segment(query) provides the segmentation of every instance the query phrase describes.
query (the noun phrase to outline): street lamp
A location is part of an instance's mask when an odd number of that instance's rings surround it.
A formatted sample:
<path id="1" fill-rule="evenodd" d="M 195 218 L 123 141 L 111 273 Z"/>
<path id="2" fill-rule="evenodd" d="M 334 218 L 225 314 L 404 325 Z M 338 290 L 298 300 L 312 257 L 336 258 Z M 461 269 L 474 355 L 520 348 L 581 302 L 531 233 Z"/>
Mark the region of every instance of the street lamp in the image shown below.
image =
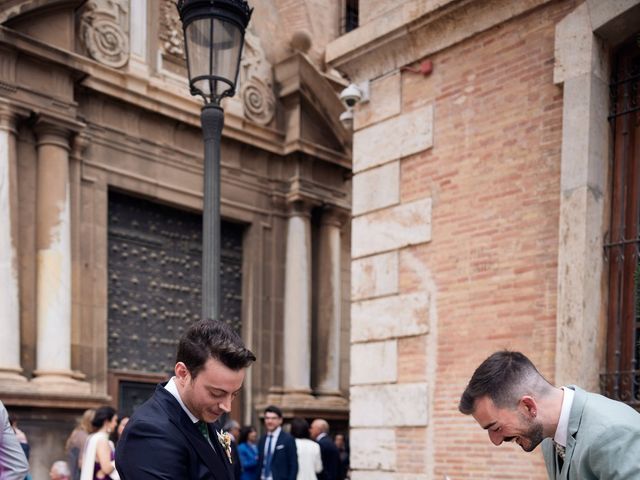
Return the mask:
<path id="1" fill-rule="evenodd" d="M 234 95 L 238 75 L 245 30 L 253 11 L 245 0 L 179 0 L 177 6 L 183 26 L 190 89 L 191 95 L 201 95 L 205 103 L 200 114 L 204 140 L 204 193 L 203 226 L 202 293 L 202 319 L 220 320 L 221 283 L 220 186 L 220 147 L 224 116 L 220 103 L 222 98 Z"/>

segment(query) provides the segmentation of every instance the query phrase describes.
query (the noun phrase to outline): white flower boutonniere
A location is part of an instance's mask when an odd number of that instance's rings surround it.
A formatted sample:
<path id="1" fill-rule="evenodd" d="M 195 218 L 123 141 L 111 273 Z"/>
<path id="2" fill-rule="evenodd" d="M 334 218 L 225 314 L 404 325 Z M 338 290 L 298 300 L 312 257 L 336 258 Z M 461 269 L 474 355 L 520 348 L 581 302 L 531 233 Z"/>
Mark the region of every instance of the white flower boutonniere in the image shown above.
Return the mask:
<path id="1" fill-rule="evenodd" d="M 230 463 L 232 463 L 231 448 L 231 435 L 227 432 L 219 431 L 217 432 L 218 440 L 224 449 L 228 459 Z"/>

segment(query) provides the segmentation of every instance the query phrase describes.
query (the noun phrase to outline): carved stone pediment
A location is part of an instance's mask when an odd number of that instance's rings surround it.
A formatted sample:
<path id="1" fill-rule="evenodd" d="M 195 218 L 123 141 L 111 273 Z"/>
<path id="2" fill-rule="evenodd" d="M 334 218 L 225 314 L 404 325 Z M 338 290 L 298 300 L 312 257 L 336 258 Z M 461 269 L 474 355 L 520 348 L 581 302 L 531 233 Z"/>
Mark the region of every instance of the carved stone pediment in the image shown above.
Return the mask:
<path id="1" fill-rule="evenodd" d="M 129 2 L 125 0 L 89 0 L 83 8 L 80 19 L 80 38 L 89 56 L 99 62 L 114 68 L 120 68 L 127 64 L 129 57 Z"/>

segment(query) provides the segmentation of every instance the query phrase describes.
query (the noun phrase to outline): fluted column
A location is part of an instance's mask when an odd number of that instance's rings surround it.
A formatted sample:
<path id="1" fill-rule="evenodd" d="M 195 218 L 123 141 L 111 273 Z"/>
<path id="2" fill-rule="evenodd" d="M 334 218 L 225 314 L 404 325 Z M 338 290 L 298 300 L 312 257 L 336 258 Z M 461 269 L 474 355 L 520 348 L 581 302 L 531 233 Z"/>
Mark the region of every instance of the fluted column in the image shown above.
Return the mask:
<path id="1" fill-rule="evenodd" d="M 3 383 L 14 382 L 25 383 L 26 379 L 20 374 L 22 370 L 20 360 L 20 318 L 19 295 L 18 254 L 17 248 L 18 242 L 18 230 L 17 173 L 15 116 L 8 105 L 2 104 L 0 108 L 0 333 L 0 379 Z"/>
<path id="2" fill-rule="evenodd" d="M 318 292 L 317 313 L 317 376 L 316 393 L 326 395 L 340 395 L 340 348 L 342 317 L 341 313 L 342 293 L 341 254 L 341 229 L 347 217 L 347 211 L 334 207 L 328 207 L 322 213 L 319 232 Z"/>
<path id="3" fill-rule="evenodd" d="M 71 132 L 66 128 L 50 123 L 39 123 L 36 128 L 37 142 L 37 188 L 36 217 L 37 245 L 37 365 L 35 382 L 57 384 L 64 383 L 66 389 L 69 383 L 81 383 L 72 381 L 71 360 L 71 273 L 69 156 Z"/>
<path id="4" fill-rule="evenodd" d="M 310 206 L 306 201 L 296 200 L 290 202 L 287 237 L 286 264 L 285 268 L 284 343 L 284 387 L 285 393 L 310 394 L 311 332 L 311 242 Z"/>

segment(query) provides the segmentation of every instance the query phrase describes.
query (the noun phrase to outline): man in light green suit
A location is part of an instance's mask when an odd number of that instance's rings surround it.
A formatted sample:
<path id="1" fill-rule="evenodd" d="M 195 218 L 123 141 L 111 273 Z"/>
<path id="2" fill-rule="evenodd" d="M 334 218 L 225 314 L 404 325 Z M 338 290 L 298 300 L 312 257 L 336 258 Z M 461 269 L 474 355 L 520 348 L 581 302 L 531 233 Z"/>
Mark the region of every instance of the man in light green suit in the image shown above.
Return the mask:
<path id="1" fill-rule="evenodd" d="M 640 479 L 640 414 L 627 405 L 596 394 L 586 392 L 578 387 L 554 387 L 538 371 L 531 361 L 520 352 L 500 351 L 490 356 L 476 369 L 460 400 L 459 409 L 463 414 L 472 415 L 482 428 L 486 429 L 491 440 L 496 446 L 505 441 L 514 441 L 529 453 L 541 443 L 549 479 L 587 480 L 623 480 Z"/>

